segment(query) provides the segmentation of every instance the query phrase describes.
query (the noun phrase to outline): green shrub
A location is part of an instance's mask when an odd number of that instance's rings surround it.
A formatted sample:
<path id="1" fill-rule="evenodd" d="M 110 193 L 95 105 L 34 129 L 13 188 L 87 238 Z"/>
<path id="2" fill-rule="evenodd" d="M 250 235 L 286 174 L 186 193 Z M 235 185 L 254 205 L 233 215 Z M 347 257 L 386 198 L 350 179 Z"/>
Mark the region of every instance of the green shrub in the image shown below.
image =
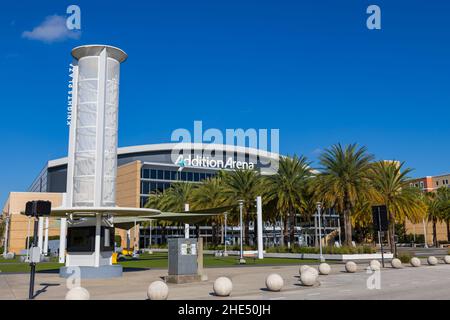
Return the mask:
<path id="1" fill-rule="evenodd" d="M 355 247 L 343 246 L 341 247 L 327 246 L 323 248 L 323 254 L 365 254 L 376 253 L 376 248 L 369 246 L 361 246 Z M 278 246 L 276 247 L 270 247 L 266 249 L 267 252 L 272 253 L 290 253 L 313 254 L 318 254 L 320 251 L 320 249 L 315 247 L 306 247 L 294 246 L 289 249 L 285 246 Z"/>
<path id="2" fill-rule="evenodd" d="M 398 260 L 399 258 L 402 263 L 409 263 L 412 257 L 409 253 L 403 253 L 399 255 L 398 256 Z"/>

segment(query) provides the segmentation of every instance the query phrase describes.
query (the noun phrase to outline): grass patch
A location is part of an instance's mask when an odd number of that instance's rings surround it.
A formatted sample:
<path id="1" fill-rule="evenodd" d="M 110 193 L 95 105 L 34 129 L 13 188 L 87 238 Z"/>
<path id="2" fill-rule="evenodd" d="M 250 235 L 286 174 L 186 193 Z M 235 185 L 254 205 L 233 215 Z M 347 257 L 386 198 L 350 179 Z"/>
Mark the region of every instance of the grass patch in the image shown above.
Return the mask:
<path id="1" fill-rule="evenodd" d="M 128 258 L 124 261 L 118 262 L 125 268 L 129 268 L 150 269 L 154 268 L 161 269 L 168 269 L 168 255 L 165 251 L 161 253 L 148 254 L 141 254 L 139 259 L 134 259 Z M 246 258 L 246 265 L 252 266 L 261 265 L 293 265 L 318 263 L 318 260 L 305 260 L 281 258 L 265 258 L 261 260 L 250 258 Z M 220 257 L 216 257 L 213 255 L 204 255 L 204 267 L 230 267 L 239 265 L 237 256 Z M 5 260 L 0 262 L 0 273 L 25 273 L 30 272 L 30 268 L 29 263 L 13 262 L 13 260 Z M 48 271 L 57 270 L 64 265 L 63 264 L 59 264 L 56 258 L 52 258 L 51 262 L 44 262 L 37 264 L 37 271 Z"/>

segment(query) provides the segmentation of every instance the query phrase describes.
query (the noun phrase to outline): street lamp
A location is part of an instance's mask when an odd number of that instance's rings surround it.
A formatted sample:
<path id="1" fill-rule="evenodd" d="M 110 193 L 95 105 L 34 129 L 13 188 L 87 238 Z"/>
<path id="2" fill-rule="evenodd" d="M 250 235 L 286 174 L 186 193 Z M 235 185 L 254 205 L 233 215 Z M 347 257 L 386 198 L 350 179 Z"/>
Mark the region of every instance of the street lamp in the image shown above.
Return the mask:
<path id="1" fill-rule="evenodd" d="M 224 235 L 225 239 L 224 244 L 224 251 L 223 255 L 224 257 L 228 256 L 227 249 L 227 213 L 225 213 L 224 216 L 224 225 L 225 223 L 224 230 Z"/>
<path id="2" fill-rule="evenodd" d="M 242 211 L 243 213 L 243 208 L 244 200 L 238 200 L 240 213 L 240 256 L 239 263 L 241 264 L 245 264 L 246 262 L 243 256 L 243 216 Z"/>
<path id="3" fill-rule="evenodd" d="M 324 262 L 325 260 L 322 253 L 322 244 L 321 237 L 322 239 L 321 230 L 321 209 L 322 205 L 321 202 L 317 202 L 318 221 L 319 235 L 319 242 L 320 254 L 319 259 L 320 257 L 320 262 Z"/>

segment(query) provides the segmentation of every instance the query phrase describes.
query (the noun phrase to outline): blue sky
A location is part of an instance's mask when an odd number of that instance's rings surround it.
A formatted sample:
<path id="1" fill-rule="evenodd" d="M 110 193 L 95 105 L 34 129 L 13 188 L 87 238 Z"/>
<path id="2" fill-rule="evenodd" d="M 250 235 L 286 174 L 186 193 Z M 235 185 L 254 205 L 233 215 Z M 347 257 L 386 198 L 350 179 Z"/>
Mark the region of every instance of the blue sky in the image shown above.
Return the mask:
<path id="1" fill-rule="evenodd" d="M 4 3 L 0 12 L 2 49 L 0 53 L 0 130 L 2 155 L 0 159 L 0 202 L 4 201 L 9 191 L 25 191 L 47 160 L 65 156 L 67 151 L 66 101 L 71 48 L 82 44 L 103 43 L 119 46 L 129 54 L 129 58 L 122 66 L 120 100 L 119 146 L 168 142 L 172 131 L 177 128 L 193 129 L 193 120 L 202 120 L 204 128 L 280 128 L 280 152 L 303 154 L 315 161 L 320 151 L 334 143 L 358 143 L 366 146 L 380 159 L 398 159 L 415 169 L 413 176 L 435 175 L 449 172 L 450 147 L 450 31 L 448 15 L 450 8 L 449 1 L 393 1 L 278 0 L 266 1 L 233 0 L 151 1 L 130 0 L 121 2 L 107 1 L 9 1 Z M 52 15 L 65 16 L 66 7 L 75 3 L 81 7 L 81 33 L 78 38 L 63 34 L 56 42 L 42 41 L 26 35 Z M 366 29 L 366 8 L 371 4 L 380 5 L 382 12 L 382 30 Z"/>

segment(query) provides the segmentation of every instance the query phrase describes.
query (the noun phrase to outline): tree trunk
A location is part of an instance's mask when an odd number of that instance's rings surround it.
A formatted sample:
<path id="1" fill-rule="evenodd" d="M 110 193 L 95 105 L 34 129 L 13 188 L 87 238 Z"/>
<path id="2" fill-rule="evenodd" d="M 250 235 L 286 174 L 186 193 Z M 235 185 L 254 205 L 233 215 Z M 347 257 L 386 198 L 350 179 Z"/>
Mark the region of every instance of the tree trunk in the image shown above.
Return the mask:
<path id="1" fill-rule="evenodd" d="M 344 216 L 345 240 L 344 244 L 347 246 L 352 246 L 352 229 L 350 217 L 350 213 L 348 209 L 347 209 L 345 210 L 344 211 Z"/>
<path id="2" fill-rule="evenodd" d="M 289 237 L 288 239 L 289 233 L 289 216 L 284 219 L 283 234 L 284 243 L 287 244 L 288 248 L 290 246 Z"/>
<path id="3" fill-rule="evenodd" d="M 436 226 L 437 222 L 437 219 L 435 218 L 433 218 L 433 243 L 436 248 L 438 247 L 437 234 Z"/>
<path id="4" fill-rule="evenodd" d="M 246 209 L 244 207 L 243 214 L 243 219 L 245 227 L 245 239 L 244 244 L 249 245 L 250 243 L 249 225 L 250 219 L 249 214 L 248 214 Z"/>
<path id="5" fill-rule="evenodd" d="M 165 231 L 166 233 L 166 227 L 164 226 L 162 226 L 161 231 L 161 244 L 164 244 L 166 241 L 166 236 Z"/>
<path id="6" fill-rule="evenodd" d="M 389 228 L 388 232 L 389 240 L 389 244 L 391 252 L 392 253 L 394 254 L 394 257 L 396 257 L 395 238 L 395 216 L 390 211 L 389 214 Z"/>
<path id="7" fill-rule="evenodd" d="M 449 241 L 450 243 L 450 219 L 447 219 L 446 223 L 447 231 L 447 241 Z"/>
<path id="8" fill-rule="evenodd" d="M 291 219 L 290 224 L 290 242 L 292 246 L 295 244 L 295 218 L 296 214 L 293 212 L 292 211 L 290 218 Z"/>
<path id="9" fill-rule="evenodd" d="M 274 221 L 272 226 L 273 228 L 273 247 L 277 246 L 276 245 L 276 221 Z"/>
<path id="10" fill-rule="evenodd" d="M 280 219 L 280 246 L 284 247 L 283 246 L 285 245 L 284 236 L 284 229 L 285 231 L 284 224 L 284 220 L 281 216 Z"/>

